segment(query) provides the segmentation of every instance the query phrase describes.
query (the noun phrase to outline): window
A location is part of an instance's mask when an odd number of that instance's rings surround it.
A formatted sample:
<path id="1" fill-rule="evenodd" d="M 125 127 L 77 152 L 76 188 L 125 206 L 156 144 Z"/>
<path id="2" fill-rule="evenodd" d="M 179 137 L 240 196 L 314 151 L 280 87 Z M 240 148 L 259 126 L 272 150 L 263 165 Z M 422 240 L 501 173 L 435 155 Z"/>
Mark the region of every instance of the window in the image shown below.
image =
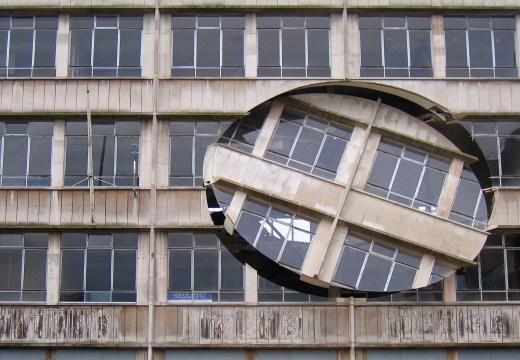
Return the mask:
<path id="1" fill-rule="evenodd" d="M 172 233 L 168 237 L 169 281 L 168 301 L 184 301 L 235 302 L 244 300 L 244 267 L 220 242 L 216 235 L 212 234 Z"/>
<path id="2" fill-rule="evenodd" d="M 298 292 L 282 286 L 276 284 L 258 275 L 258 301 L 261 302 L 318 302 L 335 301 L 335 298 L 330 298 Z"/>
<path id="3" fill-rule="evenodd" d="M 101 302 L 136 302 L 137 243 L 138 239 L 137 233 L 98 234 L 64 233 L 61 237 L 61 274 L 60 301 Z"/>
<path id="4" fill-rule="evenodd" d="M 478 122 L 480 121 L 462 123 L 471 134 L 482 152 L 488 164 L 492 179 L 493 186 L 506 187 L 520 185 L 520 163 L 517 156 L 520 152 L 520 122 L 514 121 Z"/>
<path id="5" fill-rule="evenodd" d="M 140 126 L 139 122 L 129 122 L 106 123 L 100 122 L 92 124 L 93 144 L 93 173 L 95 186 L 138 186 L 138 159 Z M 66 137 L 65 186 L 88 186 L 88 147 L 87 122 L 71 122 L 66 122 Z"/>
<path id="6" fill-rule="evenodd" d="M 477 265 L 457 271 L 457 301 L 520 301 L 520 235 L 512 233 L 503 235 L 499 234 L 493 234 L 489 236 L 483 249 L 479 255 Z"/>
<path id="7" fill-rule="evenodd" d="M 303 114 L 292 111 L 284 111 L 275 130 L 264 158 L 310 173 L 329 179 L 334 179 L 352 132 L 331 123 L 315 119 Z"/>
<path id="8" fill-rule="evenodd" d="M 241 16 L 172 16 L 172 39 L 173 43 L 172 68 L 171 76 L 178 77 L 241 77 L 245 76 L 244 63 L 244 48 L 245 18 Z"/>
<path id="9" fill-rule="evenodd" d="M 2 186 L 49 186 L 51 183 L 51 154 L 53 130 L 53 122 L 0 122 L 0 181 Z"/>
<path id="10" fill-rule="evenodd" d="M 370 77 L 433 77 L 432 62 L 431 37 L 431 17 L 369 17 L 359 16 L 359 22 L 361 45 L 361 76 Z"/>
<path id="11" fill-rule="evenodd" d="M 258 68 L 257 73 L 259 77 L 330 77 L 329 39 L 330 35 L 330 18 L 325 16 L 257 16 L 258 50 Z"/>
<path id="12" fill-rule="evenodd" d="M 484 230 L 487 224 L 487 210 L 484 196 L 479 183 L 472 171 L 467 166 L 463 170 L 459 183 L 455 199 L 453 203 L 449 218 L 458 222 Z"/>
<path id="13" fill-rule="evenodd" d="M 56 42 L 58 23 L 58 17 L 34 17 L 4 17 L 0 18 L 0 77 L 54 77 L 56 73 L 55 69 L 56 47 Z"/>
<path id="14" fill-rule="evenodd" d="M 311 242 L 314 237 L 318 225 L 317 221 L 305 218 L 265 204 L 247 199 L 241 211 L 236 227 L 237 232 L 260 252 L 272 260 L 295 269 L 299 270 L 302 266 Z"/>
<path id="15" fill-rule="evenodd" d="M 177 186 L 203 186 L 203 181 L 202 172 L 204 159 L 208 146 L 214 144 L 231 123 L 227 121 L 174 121 L 170 123 L 170 185 Z"/>
<path id="16" fill-rule="evenodd" d="M 71 17 L 70 22 L 71 36 L 70 47 L 69 76 L 76 77 L 141 77 L 141 37 L 143 26 L 143 17 L 117 16 L 86 16 L 84 17 Z"/>
<path id="17" fill-rule="evenodd" d="M 376 195 L 434 214 L 437 212 L 437 205 L 451 164 L 448 160 L 405 146 L 394 143 L 383 139 L 379 144 L 377 152 L 365 190 Z"/>
<path id="18" fill-rule="evenodd" d="M 0 234 L 0 301 L 46 301 L 46 286 L 48 235 L 37 233 L 27 233 L 23 234 Z"/>
<path id="19" fill-rule="evenodd" d="M 518 73 L 516 68 L 515 49 L 515 17 L 444 17 L 444 23 L 446 50 L 446 76 L 451 77 L 517 77 Z"/>

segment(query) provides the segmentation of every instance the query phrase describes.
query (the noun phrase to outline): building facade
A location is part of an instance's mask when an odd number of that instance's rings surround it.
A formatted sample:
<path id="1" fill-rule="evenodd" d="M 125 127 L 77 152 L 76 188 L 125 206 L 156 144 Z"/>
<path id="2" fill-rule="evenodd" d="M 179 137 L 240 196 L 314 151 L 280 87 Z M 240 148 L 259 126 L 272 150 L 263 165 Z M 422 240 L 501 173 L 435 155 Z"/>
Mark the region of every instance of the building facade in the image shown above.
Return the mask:
<path id="1" fill-rule="evenodd" d="M 520 37 L 520 1 L 407 0 L 0 0 L 0 359 L 36 359 L 280 359 L 517 359 L 520 355 L 520 220 Z"/>

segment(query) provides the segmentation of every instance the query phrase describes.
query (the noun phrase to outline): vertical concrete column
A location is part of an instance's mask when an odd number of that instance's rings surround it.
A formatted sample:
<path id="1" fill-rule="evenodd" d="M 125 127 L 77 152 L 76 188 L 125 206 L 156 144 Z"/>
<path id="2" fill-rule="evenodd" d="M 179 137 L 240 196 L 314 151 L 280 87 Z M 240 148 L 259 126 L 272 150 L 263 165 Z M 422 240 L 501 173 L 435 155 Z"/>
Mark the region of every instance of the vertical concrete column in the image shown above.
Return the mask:
<path id="1" fill-rule="evenodd" d="M 46 278 L 47 292 L 47 304 L 57 304 L 59 301 L 60 275 L 61 262 L 60 251 L 60 235 L 57 233 L 51 233 L 49 236 L 48 252 L 47 257 L 47 274 Z"/>
<path id="2" fill-rule="evenodd" d="M 344 20 L 346 23 L 346 43 L 345 50 L 347 55 L 346 74 L 345 74 L 347 78 L 357 78 L 360 76 L 361 56 L 361 51 L 360 37 L 358 15 L 356 14 L 347 14 L 346 10 L 343 12 Z"/>
<path id="3" fill-rule="evenodd" d="M 246 14 L 245 17 L 245 77 L 253 77 L 253 78 L 257 76 L 258 52 L 257 42 L 256 19 L 256 14 Z"/>
<path id="4" fill-rule="evenodd" d="M 278 124 L 279 120 L 284 108 L 284 103 L 279 101 L 275 101 L 271 107 L 268 115 L 263 125 L 252 153 L 258 156 L 263 156 L 269 145 L 272 136 Z"/>
<path id="5" fill-rule="evenodd" d="M 149 250 L 150 233 L 139 233 L 138 239 L 137 280 L 136 288 L 137 292 L 137 304 L 139 305 L 148 304 L 149 297 L 148 296 L 149 270 L 150 257 Z"/>
<path id="6" fill-rule="evenodd" d="M 455 302 L 456 300 L 456 275 L 454 274 L 446 278 L 445 279 L 443 283 L 443 289 L 444 301 L 447 302 Z"/>
<path id="7" fill-rule="evenodd" d="M 446 52 L 444 32 L 443 21 L 443 15 L 432 15 L 432 57 L 434 78 L 435 77 L 443 78 L 446 77 Z"/>
<path id="8" fill-rule="evenodd" d="M 169 186 L 170 156 L 170 149 L 169 136 L 170 122 L 166 120 L 158 120 L 157 125 L 157 138 L 153 139 L 152 143 L 156 144 L 157 148 L 156 165 L 156 186 L 159 187 Z"/>
<path id="9" fill-rule="evenodd" d="M 68 73 L 69 44 L 69 29 L 70 15 L 61 13 L 59 16 L 56 49 L 56 77 L 67 77 Z"/>
<path id="10" fill-rule="evenodd" d="M 464 164 L 462 160 L 458 159 L 454 159 L 451 164 L 447 178 L 439 199 L 438 207 L 437 211 L 437 215 L 441 217 L 448 218 L 451 207 L 455 198 L 463 168 Z"/>
<path id="11" fill-rule="evenodd" d="M 420 288 L 424 287 L 428 285 L 432 270 L 435 263 L 435 257 L 428 254 L 424 254 L 421 260 L 418 271 L 412 288 Z"/>
<path id="12" fill-rule="evenodd" d="M 62 187 L 64 183 L 65 157 L 65 120 L 56 120 L 54 123 L 54 130 L 52 142 L 51 174 L 51 187 Z"/>
<path id="13" fill-rule="evenodd" d="M 156 275 L 155 279 L 156 283 L 156 291 L 155 304 L 163 304 L 167 303 L 168 285 L 168 255 L 167 234 L 163 232 L 156 232 L 156 249 L 155 253 L 156 265 Z"/>
<path id="14" fill-rule="evenodd" d="M 154 143 L 152 136 L 152 121 L 149 119 L 145 119 L 141 121 L 140 134 L 139 159 L 139 187 L 149 187 L 151 184 L 151 177 L 152 161 L 155 161 L 152 157 L 152 147 Z"/>
<path id="15" fill-rule="evenodd" d="M 331 16 L 330 23 L 331 27 L 330 32 L 330 53 L 331 77 L 341 79 L 345 78 L 345 72 L 346 68 L 345 63 L 345 29 L 344 18 L 343 14 L 332 14 Z"/>
<path id="16" fill-rule="evenodd" d="M 154 13 L 145 13 L 143 16 L 143 27 L 142 42 L 141 51 L 142 77 L 152 78 L 154 74 L 155 55 L 154 48 L 155 24 Z"/>
<path id="17" fill-rule="evenodd" d="M 171 14 L 167 13 L 165 14 L 161 14 L 160 18 L 159 41 L 159 53 L 158 66 L 159 70 L 158 75 L 161 78 L 167 77 L 168 79 L 171 75 L 172 55 L 172 41 Z"/>
<path id="18" fill-rule="evenodd" d="M 245 282 L 244 286 L 245 294 L 245 299 L 244 299 L 246 303 L 258 303 L 258 278 L 257 271 L 253 268 L 247 264 L 245 266 Z"/>

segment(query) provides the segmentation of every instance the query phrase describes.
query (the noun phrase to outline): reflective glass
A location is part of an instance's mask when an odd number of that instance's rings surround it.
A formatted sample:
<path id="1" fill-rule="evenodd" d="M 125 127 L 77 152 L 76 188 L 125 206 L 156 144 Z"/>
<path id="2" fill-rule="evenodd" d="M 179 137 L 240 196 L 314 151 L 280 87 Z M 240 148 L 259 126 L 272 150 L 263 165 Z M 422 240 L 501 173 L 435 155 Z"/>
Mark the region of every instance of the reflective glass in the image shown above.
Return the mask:
<path id="1" fill-rule="evenodd" d="M 196 249 L 194 252 L 194 291 L 214 291 L 218 290 L 218 271 L 214 271 L 219 267 L 218 251 L 213 249 Z"/>

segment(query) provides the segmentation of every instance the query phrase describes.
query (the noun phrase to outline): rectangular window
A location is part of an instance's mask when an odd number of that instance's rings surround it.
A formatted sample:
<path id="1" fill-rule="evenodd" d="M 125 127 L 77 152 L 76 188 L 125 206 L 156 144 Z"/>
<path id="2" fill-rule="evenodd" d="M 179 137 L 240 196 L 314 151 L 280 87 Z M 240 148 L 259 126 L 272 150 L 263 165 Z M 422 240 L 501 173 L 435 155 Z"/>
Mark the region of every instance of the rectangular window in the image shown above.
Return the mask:
<path id="1" fill-rule="evenodd" d="M 235 302 L 244 301 L 244 267 L 220 242 L 217 236 L 213 234 L 171 233 L 168 238 L 169 285 L 168 300 L 175 302 L 180 301 Z"/>
<path id="2" fill-rule="evenodd" d="M 175 77 L 241 77 L 245 76 L 244 63 L 244 48 L 245 20 L 244 16 L 172 16 L 172 66 L 171 75 Z"/>
<path id="3" fill-rule="evenodd" d="M 60 301 L 99 302 L 136 302 L 136 283 L 138 235 L 133 233 L 99 234 L 65 233 L 61 235 L 61 274 Z"/>
<path id="4" fill-rule="evenodd" d="M 258 52 L 258 77 L 330 77 L 330 18 L 326 16 L 257 16 Z"/>
<path id="5" fill-rule="evenodd" d="M 0 77 L 54 77 L 56 73 L 55 67 L 56 49 L 56 43 L 58 23 L 58 17 L 35 17 L 31 16 L 23 17 L 0 17 Z"/>
<path id="6" fill-rule="evenodd" d="M 46 301 L 46 296 L 47 251 L 48 247 L 48 234 L 38 233 L 26 233 L 24 234 L 0 234 L 0 301 Z"/>
<path id="7" fill-rule="evenodd" d="M 70 20 L 70 45 L 69 76 L 74 77 L 141 77 L 141 41 L 143 26 L 143 16 L 83 16 L 79 17 L 73 16 Z"/>
<path id="8" fill-rule="evenodd" d="M 451 163 L 447 160 L 425 152 L 405 146 L 382 140 L 379 145 L 369 178 L 364 190 L 371 193 L 433 214 L 437 213 L 437 206 Z"/>
<path id="9" fill-rule="evenodd" d="M 451 77 L 517 77 L 515 47 L 515 17 L 444 17 L 444 23 L 446 50 L 446 76 Z"/>
<path id="10" fill-rule="evenodd" d="M 53 122 L 0 122 L 0 180 L 1 186 L 49 186 L 51 183 L 51 155 L 53 131 Z"/>
<path id="11" fill-rule="evenodd" d="M 487 210 L 484 195 L 479 182 L 469 167 L 465 166 L 462 172 L 459 182 L 454 202 L 453 202 L 449 218 L 455 221 L 484 230 L 486 228 L 487 220 Z"/>
<path id="12" fill-rule="evenodd" d="M 432 60 L 431 33 L 431 17 L 371 17 L 359 16 L 359 22 L 361 45 L 361 76 L 366 77 L 433 77 Z"/>
<path id="13" fill-rule="evenodd" d="M 261 302 L 318 302 L 335 301 L 334 298 L 328 298 L 324 290 L 323 296 L 311 295 L 293 290 L 276 284 L 258 275 L 258 301 Z"/>
<path id="14" fill-rule="evenodd" d="M 138 186 L 138 163 L 140 123 L 136 121 L 120 122 L 95 122 L 92 126 L 93 168 L 94 186 Z M 64 182 L 65 186 L 88 186 L 88 147 L 87 122 L 77 122 L 67 121 L 66 126 L 66 144 L 65 177 Z"/>
<path id="15" fill-rule="evenodd" d="M 172 121 L 170 124 L 170 185 L 175 186 L 202 186 L 203 182 L 202 171 L 205 154 L 208 147 L 216 142 L 231 124 L 231 121 Z"/>

